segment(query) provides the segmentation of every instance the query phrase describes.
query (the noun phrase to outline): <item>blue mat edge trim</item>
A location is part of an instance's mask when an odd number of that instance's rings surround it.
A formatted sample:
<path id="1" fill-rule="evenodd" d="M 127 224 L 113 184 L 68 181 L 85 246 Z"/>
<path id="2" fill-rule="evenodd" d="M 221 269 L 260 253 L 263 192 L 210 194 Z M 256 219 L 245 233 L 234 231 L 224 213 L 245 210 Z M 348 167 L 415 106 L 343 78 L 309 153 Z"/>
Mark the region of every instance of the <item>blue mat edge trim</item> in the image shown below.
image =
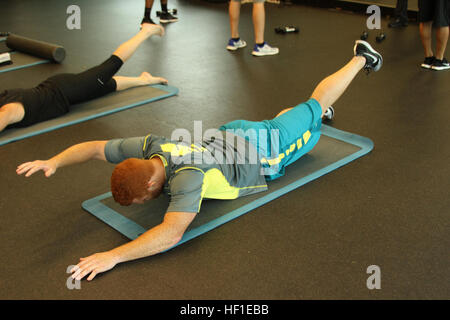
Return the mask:
<path id="1" fill-rule="evenodd" d="M 180 241 L 168 250 L 178 246 L 196 237 L 220 226 L 289 192 L 336 169 L 345 165 L 369 153 L 374 147 L 373 141 L 368 138 L 336 129 L 326 125 L 322 125 L 322 134 L 357 146 L 362 149 L 332 164 L 317 171 L 282 188 L 272 192 L 241 207 L 209 222 L 185 233 Z M 109 192 L 88 200 L 82 202 L 82 208 L 98 218 L 127 237 L 131 240 L 135 239 L 141 234 L 147 230 L 133 221 L 125 217 L 104 205 L 100 201 L 112 196 L 111 192 Z M 116 222 L 107 221 L 111 218 L 119 220 Z M 90 210 L 98 210 L 100 213 L 94 213 Z"/>
<path id="2" fill-rule="evenodd" d="M 179 89 L 175 87 L 168 85 L 150 85 L 153 87 L 167 92 L 167 94 L 156 97 L 149 99 L 140 101 L 136 103 L 118 108 L 95 114 L 95 115 L 85 117 L 72 121 L 67 122 L 63 124 L 53 126 L 27 134 L 17 136 L 0 142 L 0 146 L 17 141 L 34 136 L 62 128 L 68 126 L 76 124 L 108 115 L 138 106 L 156 101 L 175 95 L 179 94 Z"/>
<path id="3" fill-rule="evenodd" d="M 0 74 L 12 71 L 14 71 L 30 67 L 42 64 L 45 64 L 50 62 L 50 60 L 45 59 L 32 63 L 19 66 L 14 66 L 14 65 L 11 67 L 10 68 L 0 69 Z M 16 53 L 17 52 L 13 51 L 9 53 L 12 54 Z"/>

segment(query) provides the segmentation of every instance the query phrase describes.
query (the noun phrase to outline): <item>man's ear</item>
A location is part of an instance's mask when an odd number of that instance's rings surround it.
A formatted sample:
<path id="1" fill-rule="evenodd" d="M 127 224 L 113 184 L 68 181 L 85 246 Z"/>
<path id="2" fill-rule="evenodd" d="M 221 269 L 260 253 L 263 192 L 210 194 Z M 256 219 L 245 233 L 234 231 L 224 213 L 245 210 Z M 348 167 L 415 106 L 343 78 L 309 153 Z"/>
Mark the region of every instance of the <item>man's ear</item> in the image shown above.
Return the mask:
<path id="1" fill-rule="evenodd" d="M 155 184 L 155 182 L 151 180 L 149 180 L 147 184 L 147 189 L 148 191 L 152 191 L 153 187 Z"/>

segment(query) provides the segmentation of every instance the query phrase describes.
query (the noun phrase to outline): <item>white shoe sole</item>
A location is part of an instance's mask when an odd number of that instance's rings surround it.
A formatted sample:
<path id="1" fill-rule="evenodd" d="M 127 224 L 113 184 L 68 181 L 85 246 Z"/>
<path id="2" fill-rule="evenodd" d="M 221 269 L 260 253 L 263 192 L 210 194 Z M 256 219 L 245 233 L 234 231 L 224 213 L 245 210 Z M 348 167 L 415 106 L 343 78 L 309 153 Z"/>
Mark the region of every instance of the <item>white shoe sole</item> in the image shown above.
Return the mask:
<path id="1" fill-rule="evenodd" d="M 244 45 L 238 46 L 231 46 L 229 45 L 225 48 L 230 51 L 235 51 L 241 48 L 243 48 L 247 46 L 246 42 Z"/>
<path id="2" fill-rule="evenodd" d="M 260 56 L 275 55 L 279 53 L 279 52 L 278 48 L 277 50 L 269 53 L 267 52 L 262 52 L 252 51 L 252 55 L 256 56 Z"/>
<path id="3" fill-rule="evenodd" d="M 173 20 L 161 20 L 160 18 L 160 23 L 166 23 L 177 22 L 178 20 L 179 19 Z"/>
<path id="4" fill-rule="evenodd" d="M 441 67 L 431 66 L 432 71 L 433 70 L 440 71 L 450 69 L 450 66 L 443 66 Z"/>

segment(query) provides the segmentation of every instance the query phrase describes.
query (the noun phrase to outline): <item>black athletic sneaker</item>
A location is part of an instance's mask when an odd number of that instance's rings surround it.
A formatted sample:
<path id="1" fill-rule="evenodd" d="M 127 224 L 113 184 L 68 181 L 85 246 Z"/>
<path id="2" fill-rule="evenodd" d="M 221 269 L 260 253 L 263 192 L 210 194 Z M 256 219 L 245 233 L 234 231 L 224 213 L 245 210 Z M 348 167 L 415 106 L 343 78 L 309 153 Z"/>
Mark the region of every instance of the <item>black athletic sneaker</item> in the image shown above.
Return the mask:
<path id="1" fill-rule="evenodd" d="M 157 24 L 150 18 L 144 17 L 142 20 L 141 24 L 147 23 L 150 24 Z"/>
<path id="2" fill-rule="evenodd" d="M 422 62 L 421 67 L 427 69 L 431 69 L 436 59 L 435 56 L 431 56 L 433 57 L 427 57 L 425 58 L 423 64 Z"/>
<path id="3" fill-rule="evenodd" d="M 444 60 L 435 59 L 431 67 L 433 70 L 437 70 L 438 71 L 450 69 L 450 65 L 446 58 L 442 59 Z"/>
<path id="4" fill-rule="evenodd" d="M 160 17 L 160 22 L 163 23 L 175 22 L 178 21 L 178 18 L 172 15 L 171 13 L 167 12 L 161 12 Z"/>
<path id="5" fill-rule="evenodd" d="M 381 54 L 380 54 L 372 48 L 368 42 L 361 40 L 357 40 L 355 41 L 354 52 L 355 56 L 362 56 L 366 58 L 366 63 L 364 67 L 369 73 L 372 70 L 376 72 L 380 69 L 383 63 L 383 60 Z"/>

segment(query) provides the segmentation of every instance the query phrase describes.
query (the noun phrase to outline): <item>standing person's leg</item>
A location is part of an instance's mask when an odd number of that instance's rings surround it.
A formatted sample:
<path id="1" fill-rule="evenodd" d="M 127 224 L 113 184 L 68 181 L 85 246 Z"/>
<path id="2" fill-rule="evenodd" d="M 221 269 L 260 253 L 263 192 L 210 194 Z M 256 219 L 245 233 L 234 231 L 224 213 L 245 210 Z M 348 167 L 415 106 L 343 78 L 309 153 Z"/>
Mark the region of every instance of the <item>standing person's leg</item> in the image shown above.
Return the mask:
<path id="1" fill-rule="evenodd" d="M 443 61 L 444 57 L 446 48 L 449 36 L 449 28 L 448 26 L 446 27 L 441 27 L 437 28 L 436 33 L 436 58 Z"/>
<path id="2" fill-rule="evenodd" d="M 264 30 L 266 22 L 266 12 L 264 6 L 265 0 L 253 0 L 253 12 L 252 10 L 253 27 L 255 34 L 255 45 L 253 48 L 252 54 L 255 56 L 265 56 L 277 54 L 279 52 L 278 48 L 271 47 L 269 44 L 264 41 Z"/>
<path id="3" fill-rule="evenodd" d="M 162 23 L 177 22 L 178 20 L 178 18 L 174 16 L 170 13 L 169 14 L 167 6 L 168 4 L 168 0 L 161 0 L 161 5 L 160 22 Z"/>
<path id="4" fill-rule="evenodd" d="M 428 21 L 430 22 L 422 22 L 419 24 L 420 30 L 420 35 L 422 43 L 424 49 L 425 57 L 430 57 L 434 56 L 434 54 L 432 48 L 432 27 L 433 21 Z"/>
<path id="5" fill-rule="evenodd" d="M 241 5 L 240 1 L 234 0 L 230 0 L 229 5 L 229 17 L 231 33 L 231 38 L 239 38 L 239 27 L 240 11 Z"/>
<path id="6" fill-rule="evenodd" d="M 145 7 L 144 16 L 141 23 L 142 24 L 146 23 L 151 24 L 155 24 L 153 20 L 151 18 L 151 12 L 154 1 L 155 0 L 145 0 Z"/>
<path id="7" fill-rule="evenodd" d="M 418 4 L 419 6 L 419 14 L 418 16 L 419 20 L 419 24 L 420 36 L 424 51 L 425 57 L 424 61 L 421 65 L 422 68 L 430 69 L 434 63 L 435 57 L 432 48 L 432 30 L 434 14 L 434 1 L 424 0 L 419 0 Z"/>
<path id="8" fill-rule="evenodd" d="M 267 44 L 264 40 L 265 20 L 265 9 L 264 4 L 265 0 L 253 0 L 252 18 L 253 20 L 255 40 L 255 45 L 252 54 L 256 56 L 274 55 L 279 53 L 279 49 L 271 46 Z"/>
<path id="9" fill-rule="evenodd" d="M 263 45 L 264 41 L 265 19 L 265 12 L 264 1 L 262 2 L 253 2 L 252 16 L 254 28 L 255 43 L 258 44 Z"/>
<path id="10" fill-rule="evenodd" d="M 450 69 L 450 65 L 445 56 L 445 52 L 449 36 L 450 14 L 450 1 L 446 0 L 437 0 L 435 6 L 435 18 L 434 20 L 436 28 L 436 59 L 433 64 L 432 69 L 435 70 L 441 70 Z"/>
<path id="11" fill-rule="evenodd" d="M 405 26 L 406 25 L 408 24 L 408 0 L 398 0 L 398 15 Z"/>
<path id="12" fill-rule="evenodd" d="M 226 48 L 231 51 L 234 51 L 238 49 L 246 46 L 246 42 L 240 38 L 239 31 L 239 27 L 240 11 L 241 5 L 240 0 L 230 0 L 228 9 L 231 37 L 228 43 Z"/>
<path id="13" fill-rule="evenodd" d="M 404 27 L 408 25 L 408 16 L 407 12 L 408 8 L 408 0 L 397 0 L 397 4 L 395 10 L 395 14 L 394 12 L 395 17 L 393 21 L 388 24 L 389 27 L 393 28 Z"/>
<path id="14" fill-rule="evenodd" d="M 168 12 L 168 7 L 167 9 L 168 1 L 169 0 L 160 0 L 161 7 L 161 11 L 164 12 Z"/>

